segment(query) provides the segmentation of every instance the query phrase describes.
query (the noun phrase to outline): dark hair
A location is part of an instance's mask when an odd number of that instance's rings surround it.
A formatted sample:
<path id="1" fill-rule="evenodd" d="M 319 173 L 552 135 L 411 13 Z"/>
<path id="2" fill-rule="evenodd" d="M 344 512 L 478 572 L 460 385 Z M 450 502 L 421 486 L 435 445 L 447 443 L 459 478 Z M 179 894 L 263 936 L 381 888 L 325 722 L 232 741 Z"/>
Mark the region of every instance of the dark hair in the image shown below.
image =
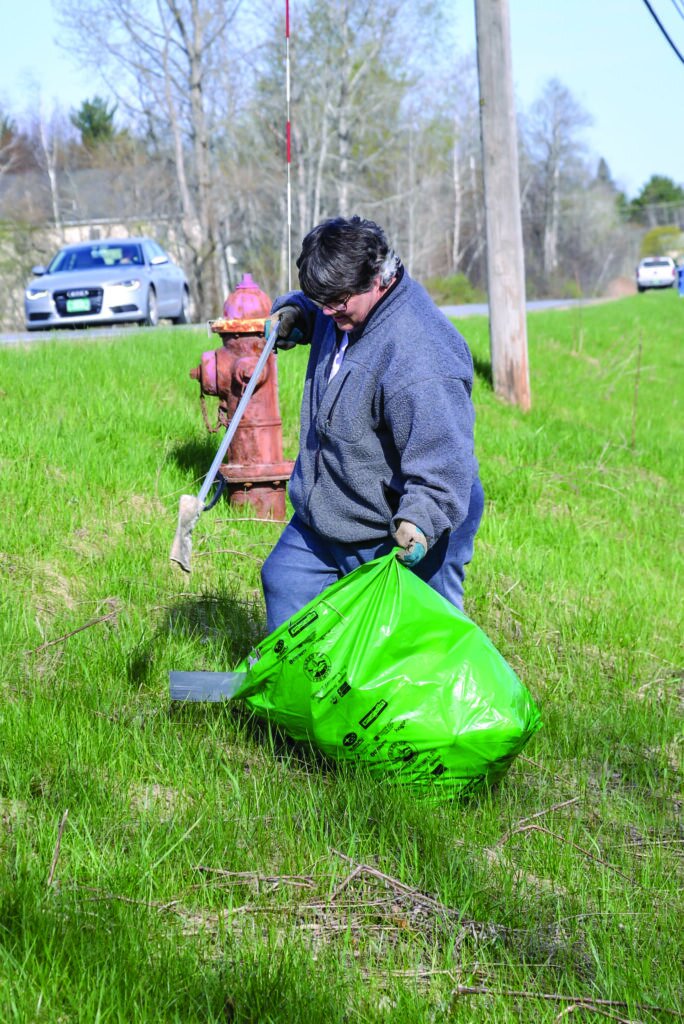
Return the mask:
<path id="1" fill-rule="evenodd" d="M 374 222 L 355 216 L 349 219 L 339 217 L 326 220 L 311 230 L 303 240 L 302 249 L 297 261 L 301 289 L 309 297 L 320 304 L 337 301 L 340 297 L 371 291 L 375 277 L 380 275 L 382 285 L 388 285 L 398 269 L 399 259 L 389 245 L 383 230 Z"/>

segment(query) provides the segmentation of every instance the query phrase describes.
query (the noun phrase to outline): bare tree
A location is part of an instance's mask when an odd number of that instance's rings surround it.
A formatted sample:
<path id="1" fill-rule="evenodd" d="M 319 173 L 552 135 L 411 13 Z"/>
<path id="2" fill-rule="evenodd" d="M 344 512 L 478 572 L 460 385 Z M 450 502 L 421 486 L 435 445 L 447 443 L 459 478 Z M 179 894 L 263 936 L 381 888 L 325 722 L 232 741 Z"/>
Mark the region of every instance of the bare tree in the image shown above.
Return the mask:
<path id="1" fill-rule="evenodd" d="M 216 168 L 213 156 L 214 132 L 224 105 L 222 65 L 227 59 L 228 28 L 234 20 L 241 0 L 226 4 L 223 0 L 57 0 L 67 48 L 89 66 L 96 68 L 110 93 L 117 99 L 120 110 L 146 131 L 150 149 L 169 152 L 175 172 L 180 232 L 184 243 L 194 295 L 200 316 L 215 316 L 221 305 L 221 262 L 216 211 Z"/>
<path id="2" fill-rule="evenodd" d="M 40 155 L 44 164 L 48 181 L 53 220 L 54 224 L 59 236 L 62 234 L 62 220 L 59 197 L 58 170 L 58 162 L 60 154 L 60 135 L 56 128 L 55 122 L 57 115 L 53 112 L 52 117 L 46 113 L 45 107 L 41 103 L 41 109 L 37 124 L 37 135 L 40 146 Z"/>
<path id="3" fill-rule="evenodd" d="M 454 229 L 454 242 L 452 260 L 452 270 L 456 273 L 466 266 L 468 275 L 473 275 L 479 284 L 484 284 L 485 272 L 483 256 L 485 246 L 484 205 L 479 124 L 479 110 L 476 81 L 476 67 L 473 59 L 459 69 L 457 78 L 458 94 L 452 108 L 455 116 L 454 161 L 458 161 L 460 193 L 455 194 L 454 202 L 459 204 L 459 234 Z"/>
<path id="4" fill-rule="evenodd" d="M 16 123 L 10 115 L 5 113 L 0 108 L 0 175 L 10 173 L 19 166 L 20 158 L 20 138 Z"/>
<path id="5" fill-rule="evenodd" d="M 543 215 L 542 244 L 543 259 L 542 274 L 547 281 L 557 273 L 559 260 L 558 249 L 563 181 L 567 179 L 572 163 L 577 164 L 583 151 L 579 135 L 581 129 L 591 124 L 592 119 L 560 81 L 554 78 L 548 81 L 540 98 L 531 107 L 526 124 L 526 136 L 531 157 L 535 164 L 537 184 L 536 192 Z"/>

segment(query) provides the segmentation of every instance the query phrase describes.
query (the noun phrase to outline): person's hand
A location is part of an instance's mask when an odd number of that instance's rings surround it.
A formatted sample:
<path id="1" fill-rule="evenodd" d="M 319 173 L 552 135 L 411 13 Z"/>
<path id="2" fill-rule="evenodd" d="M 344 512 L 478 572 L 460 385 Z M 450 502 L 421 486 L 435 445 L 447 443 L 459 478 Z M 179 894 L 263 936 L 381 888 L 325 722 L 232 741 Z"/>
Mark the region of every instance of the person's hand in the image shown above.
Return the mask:
<path id="1" fill-rule="evenodd" d="M 406 520 L 399 520 L 397 529 L 393 536 L 399 548 L 396 557 L 401 563 L 410 568 L 418 564 L 426 554 L 428 547 L 427 539 L 421 528 Z"/>
<path id="2" fill-rule="evenodd" d="M 272 316 L 278 318 L 278 332 L 275 345 L 275 350 L 289 350 L 293 348 L 304 340 L 303 329 L 305 325 L 305 316 L 303 310 L 295 305 L 285 305 L 276 311 Z M 271 325 L 267 321 L 267 336 Z"/>

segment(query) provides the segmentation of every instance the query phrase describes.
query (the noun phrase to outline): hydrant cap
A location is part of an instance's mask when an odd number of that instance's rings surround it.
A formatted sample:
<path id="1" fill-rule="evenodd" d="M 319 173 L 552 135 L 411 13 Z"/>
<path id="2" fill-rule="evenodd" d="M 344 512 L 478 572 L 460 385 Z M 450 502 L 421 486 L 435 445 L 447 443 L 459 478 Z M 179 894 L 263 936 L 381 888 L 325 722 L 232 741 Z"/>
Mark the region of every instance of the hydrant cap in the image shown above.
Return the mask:
<path id="1" fill-rule="evenodd" d="M 249 273 L 245 273 L 234 291 L 229 294 L 224 303 L 224 317 L 228 320 L 237 320 L 246 319 L 251 320 L 269 317 L 272 303 L 270 297 L 262 290 Z"/>

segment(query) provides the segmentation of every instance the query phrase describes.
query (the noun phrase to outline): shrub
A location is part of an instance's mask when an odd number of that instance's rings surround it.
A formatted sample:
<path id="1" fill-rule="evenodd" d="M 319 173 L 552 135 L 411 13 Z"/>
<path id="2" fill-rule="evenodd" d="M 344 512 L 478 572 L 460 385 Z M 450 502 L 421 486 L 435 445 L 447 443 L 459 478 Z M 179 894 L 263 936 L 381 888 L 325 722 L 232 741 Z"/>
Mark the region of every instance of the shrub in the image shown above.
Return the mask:
<path id="1" fill-rule="evenodd" d="M 684 250 L 684 232 L 676 225 L 667 225 L 653 228 L 647 232 L 642 239 L 640 253 L 641 257 L 681 254 Z"/>
<path id="2" fill-rule="evenodd" d="M 482 303 L 487 301 L 486 294 L 473 286 L 465 275 L 461 274 L 433 277 L 425 279 L 423 283 L 433 300 L 439 305 L 454 305 Z"/>

